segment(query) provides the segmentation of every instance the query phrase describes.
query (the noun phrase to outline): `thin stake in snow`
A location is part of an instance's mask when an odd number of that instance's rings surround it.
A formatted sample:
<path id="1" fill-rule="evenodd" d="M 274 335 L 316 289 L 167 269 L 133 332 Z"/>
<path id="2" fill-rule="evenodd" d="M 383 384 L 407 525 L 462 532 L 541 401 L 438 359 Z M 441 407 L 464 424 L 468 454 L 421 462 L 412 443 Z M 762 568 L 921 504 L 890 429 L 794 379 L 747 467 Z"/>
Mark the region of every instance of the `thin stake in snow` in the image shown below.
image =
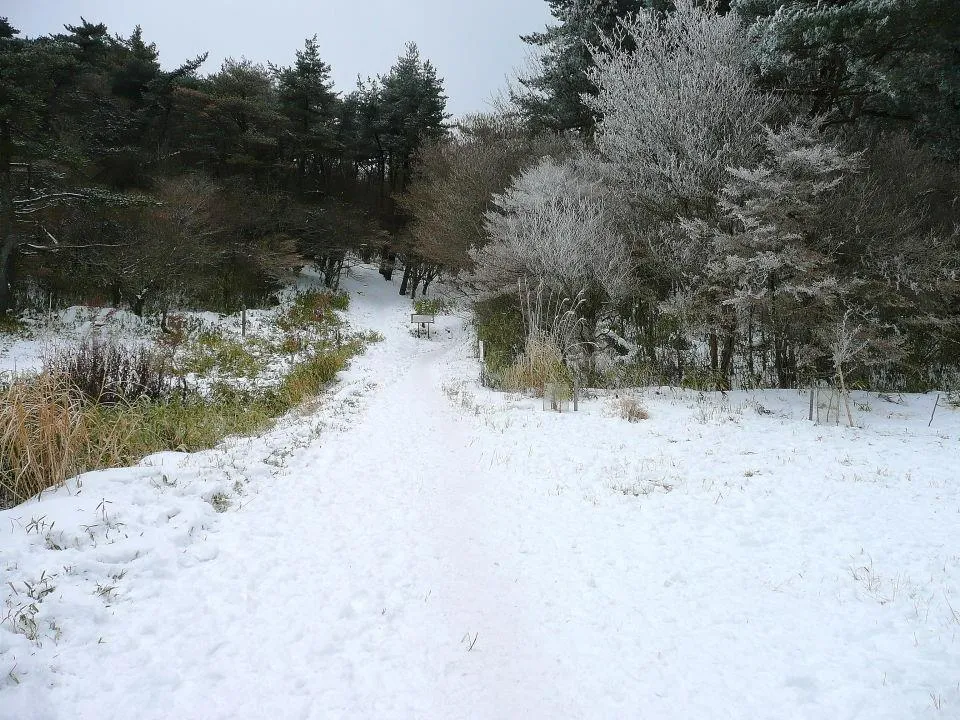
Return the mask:
<path id="1" fill-rule="evenodd" d="M 928 423 L 928 427 L 930 427 L 934 418 L 935 413 L 938 406 L 941 395 L 938 393 L 931 415 L 930 420 Z"/>

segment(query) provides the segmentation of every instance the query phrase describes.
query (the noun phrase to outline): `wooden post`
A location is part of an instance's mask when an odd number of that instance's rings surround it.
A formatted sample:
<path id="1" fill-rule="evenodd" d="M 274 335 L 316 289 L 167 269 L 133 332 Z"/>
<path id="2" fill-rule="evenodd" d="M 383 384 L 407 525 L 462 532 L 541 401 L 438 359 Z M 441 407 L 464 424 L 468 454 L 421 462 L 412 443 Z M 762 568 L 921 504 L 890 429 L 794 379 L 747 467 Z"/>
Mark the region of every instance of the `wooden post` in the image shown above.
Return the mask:
<path id="1" fill-rule="evenodd" d="M 244 301 L 242 305 L 241 316 L 241 326 L 242 338 L 246 339 L 247 325 L 247 309 Z"/>
<path id="2" fill-rule="evenodd" d="M 814 392 L 815 394 L 814 384 L 812 383 L 809 391 L 810 395 L 809 402 L 809 421 L 813 421 L 815 400 L 814 399 Z"/>
<path id="3" fill-rule="evenodd" d="M 484 343 L 482 340 L 478 340 L 478 355 L 480 363 L 480 383 L 482 387 L 487 387 L 486 374 L 486 370 L 484 360 Z"/>

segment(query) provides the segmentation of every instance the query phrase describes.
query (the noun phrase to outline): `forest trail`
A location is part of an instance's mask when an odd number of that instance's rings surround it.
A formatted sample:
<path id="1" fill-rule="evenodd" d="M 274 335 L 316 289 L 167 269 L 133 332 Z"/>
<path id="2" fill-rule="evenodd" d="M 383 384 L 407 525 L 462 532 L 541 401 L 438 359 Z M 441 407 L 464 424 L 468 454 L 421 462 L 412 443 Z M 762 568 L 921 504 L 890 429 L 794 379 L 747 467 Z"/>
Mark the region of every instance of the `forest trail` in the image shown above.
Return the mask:
<path id="1" fill-rule="evenodd" d="M 334 392 L 334 414 L 353 415 L 347 423 L 322 432 L 305 447 L 277 445 L 272 454 L 283 467 L 240 511 L 222 514 L 220 526 L 203 541 L 212 549 L 193 566 L 182 568 L 133 605 L 119 604 L 99 646 L 65 662 L 74 678 L 67 698 L 53 688 L 48 702 L 81 718 L 127 717 L 132 710 L 138 718 L 520 717 L 565 715 L 561 697 L 529 680 L 540 662 L 537 616 L 543 608 L 524 595 L 526 580 L 510 562 L 519 528 L 531 520 L 529 509 L 495 500 L 504 483 L 497 458 L 475 443 L 480 416 L 456 411 L 445 392 L 447 359 L 466 353 L 462 321 L 447 322 L 428 340 L 410 335 L 408 300 L 370 271 L 353 289 L 351 321 L 385 336 L 354 362 L 353 378 Z M 577 676 L 566 676 L 557 686 L 571 690 L 577 686 Z"/>

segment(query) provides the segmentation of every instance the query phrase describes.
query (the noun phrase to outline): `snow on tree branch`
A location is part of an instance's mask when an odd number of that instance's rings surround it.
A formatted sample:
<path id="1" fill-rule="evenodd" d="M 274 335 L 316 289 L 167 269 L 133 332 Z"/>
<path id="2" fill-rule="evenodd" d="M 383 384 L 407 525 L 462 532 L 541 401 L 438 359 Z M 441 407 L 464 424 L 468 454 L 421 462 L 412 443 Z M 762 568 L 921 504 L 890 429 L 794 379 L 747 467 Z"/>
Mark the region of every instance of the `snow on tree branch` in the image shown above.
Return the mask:
<path id="1" fill-rule="evenodd" d="M 613 298 L 621 297 L 627 290 L 631 266 L 630 252 L 624 239 L 612 230 L 608 221 L 603 193 L 599 183 L 588 178 L 570 162 L 560 164 L 549 157 L 518 176 L 508 190 L 492 199 L 495 209 L 485 213 L 485 226 L 491 242 L 473 255 L 478 269 L 477 279 L 486 286 L 500 288 L 514 285 L 518 279 L 526 276 L 533 277 L 571 298 L 583 292 L 599 290 Z"/>

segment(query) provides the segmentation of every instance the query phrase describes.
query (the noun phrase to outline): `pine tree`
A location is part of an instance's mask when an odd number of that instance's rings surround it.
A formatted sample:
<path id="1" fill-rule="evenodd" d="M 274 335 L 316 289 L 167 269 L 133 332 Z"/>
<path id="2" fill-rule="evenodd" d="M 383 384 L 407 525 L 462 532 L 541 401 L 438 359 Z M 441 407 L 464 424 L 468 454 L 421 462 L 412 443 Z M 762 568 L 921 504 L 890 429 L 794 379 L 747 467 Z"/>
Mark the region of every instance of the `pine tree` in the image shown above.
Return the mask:
<path id="1" fill-rule="evenodd" d="M 770 87 L 801 100 L 812 116 L 825 116 L 826 123 L 843 126 L 894 129 L 912 127 L 917 137 L 933 145 L 946 159 L 960 159 L 960 12 L 956 0 L 794 0 L 786 4 L 775 0 L 741 0 L 735 5 L 737 14 L 752 28 L 756 62 L 763 81 Z"/>
<path id="2" fill-rule="evenodd" d="M 532 129 L 558 132 L 574 130 L 590 135 L 596 121 L 596 114 L 583 103 L 583 96 L 595 93 L 595 89 L 588 77 L 588 71 L 593 65 L 591 49 L 600 45 L 602 37 L 615 35 L 619 21 L 644 8 L 653 7 L 662 9 L 670 4 L 670 0 L 548 0 L 551 13 L 558 22 L 541 32 L 521 36 L 524 42 L 541 50 L 539 74 L 519 80 L 525 90 L 513 93 L 513 99 Z"/>
<path id="3" fill-rule="evenodd" d="M 415 153 L 424 140 L 437 140 L 446 133 L 445 121 L 449 118 L 445 111 L 447 98 L 443 93 L 443 82 L 430 60 L 422 60 L 415 43 L 408 43 L 404 54 L 400 56 L 388 74 L 381 79 L 381 98 L 384 129 L 384 143 L 389 154 L 390 186 L 395 191 L 403 191 L 410 177 L 411 163 Z"/>
<path id="4" fill-rule="evenodd" d="M 294 66 L 281 68 L 272 66 L 278 86 L 279 110 L 289 121 L 289 129 L 285 144 L 284 155 L 294 162 L 298 169 L 298 186 L 301 193 L 307 189 L 305 183 L 308 176 L 314 179 L 314 185 L 327 169 L 327 165 L 335 148 L 335 121 L 339 99 L 330 78 L 331 68 L 320 56 L 316 36 L 306 39 L 303 50 L 297 51 Z"/>
<path id="5" fill-rule="evenodd" d="M 19 31 L 4 18 L 0 18 L 0 75 L 4 80 L 0 85 L 0 314 L 13 307 L 13 290 L 23 245 L 31 240 L 40 227 L 30 203 L 24 202 L 24 196 L 34 196 L 31 186 L 42 179 L 31 176 L 31 163 L 45 155 L 64 156 L 63 148 L 50 145 L 51 116 L 58 88 L 69 80 L 75 70 L 75 60 L 64 44 L 55 40 L 26 40 L 18 37 Z"/>

